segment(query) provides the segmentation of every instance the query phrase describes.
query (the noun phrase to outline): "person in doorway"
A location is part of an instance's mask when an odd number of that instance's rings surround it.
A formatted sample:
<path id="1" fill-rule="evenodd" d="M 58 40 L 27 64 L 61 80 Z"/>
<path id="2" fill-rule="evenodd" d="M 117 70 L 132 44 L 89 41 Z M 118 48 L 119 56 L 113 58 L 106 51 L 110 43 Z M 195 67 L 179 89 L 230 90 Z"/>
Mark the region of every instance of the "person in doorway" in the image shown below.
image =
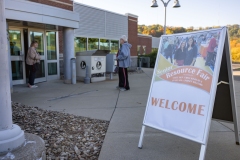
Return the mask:
<path id="1" fill-rule="evenodd" d="M 184 65 L 184 61 L 186 54 L 186 49 L 185 45 L 186 47 L 186 42 L 184 41 L 182 42 L 181 42 L 179 47 L 176 51 L 174 57 L 174 64 L 178 66 L 183 66 Z"/>
<path id="2" fill-rule="evenodd" d="M 120 42 L 121 46 L 118 54 L 117 59 L 119 66 L 119 71 L 118 69 L 119 75 L 119 83 L 118 88 L 122 91 L 130 90 L 128 78 L 128 69 L 131 65 L 131 61 L 130 48 L 133 46 L 127 42 L 127 38 L 124 34 L 122 37 L 121 35 Z"/>
<path id="3" fill-rule="evenodd" d="M 186 51 L 186 56 L 184 61 L 184 65 L 193 66 L 194 66 L 197 56 L 197 48 L 195 44 L 194 45 L 194 40 L 191 36 L 188 40 L 188 43 Z"/>
<path id="4" fill-rule="evenodd" d="M 38 69 L 38 67 L 37 67 L 40 62 L 40 56 L 37 51 L 36 49 L 38 48 L 38 43 L 37 41 L 33 41 L 31 44 L 30 48 L 28 50 L 26 59 L 26 63 L 28 67 L 29 71 L 29 76 L 28 87 L 31 88 L 35 88 L 39 87 L 34 84 L 34 83 L 36 72 Z"/>

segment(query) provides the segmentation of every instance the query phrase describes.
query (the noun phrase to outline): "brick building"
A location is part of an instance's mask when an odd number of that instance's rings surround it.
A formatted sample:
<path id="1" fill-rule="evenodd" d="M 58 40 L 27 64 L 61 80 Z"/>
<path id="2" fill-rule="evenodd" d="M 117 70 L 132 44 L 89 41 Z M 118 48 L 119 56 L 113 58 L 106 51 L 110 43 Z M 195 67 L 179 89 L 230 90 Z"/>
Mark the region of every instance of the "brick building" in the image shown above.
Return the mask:
<path id="1" fill-rule="evenodd" d="M 143 55 L 151 53 L 152 49 L 152 36 L 150 35 L 146 35 L 138 34 L 138 37 L 137 50 L 138 55 Z"/>

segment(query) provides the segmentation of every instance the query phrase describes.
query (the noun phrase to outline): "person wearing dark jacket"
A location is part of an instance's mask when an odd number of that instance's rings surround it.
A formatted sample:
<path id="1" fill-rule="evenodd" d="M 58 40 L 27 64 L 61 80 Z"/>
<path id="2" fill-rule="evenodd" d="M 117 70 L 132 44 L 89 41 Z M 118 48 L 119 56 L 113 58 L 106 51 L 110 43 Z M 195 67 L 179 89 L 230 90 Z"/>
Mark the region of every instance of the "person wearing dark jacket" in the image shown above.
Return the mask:
<path id="1" fill-rule="evenodd" d="M 171 64 L 172 62 L 173 49 L 173 45 L 172 44 L 168 44 L 167 48 L 164 50 L 165 56 L 166 59 L 170 58 Z"/>
<path id="2" fill-rule="evenodd" d="M 186 42 L 184 41 L 182 42 L 181 42 L 179 47 L 176 51 L 174 57 L 174 64 L 178 66 L 183 66 L 184 64 L 184 60 L 186 56 L 186 46 L 185 48 Z"/>
<path id="3" fill-rule="evenodd" d="M 184 65 L 194 66 L 197 56 L 197 47 L 195 46 L 193 38 L 192 37 L 188 39 L 188 45 L 186 51 L 186 56 L 184 61 Z"/>
<path id="4" fill-rule="evenodd" d="M 119 85 L 116 87 L 118 88 L 122 91 L 130 90 L 128 78 L 128 69 L 131 65 L 131 61 L 130 48 L 133 46 L 127 42 L 127 38 L 124 34 L 120 39 L 121 46 L 119 51 L 118 54 L 117 59 L 119 67 L 119 71 L 118 69 L 119 75 Z"/>

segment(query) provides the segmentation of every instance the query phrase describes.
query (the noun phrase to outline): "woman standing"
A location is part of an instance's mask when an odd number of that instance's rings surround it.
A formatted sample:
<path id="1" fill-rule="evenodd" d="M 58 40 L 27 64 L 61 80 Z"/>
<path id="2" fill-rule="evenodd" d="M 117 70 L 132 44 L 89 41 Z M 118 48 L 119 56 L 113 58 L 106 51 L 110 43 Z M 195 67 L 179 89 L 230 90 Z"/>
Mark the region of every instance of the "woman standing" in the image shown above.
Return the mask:
<path id="1" fill-rule="evenodd" d="M 194 41 L 192 37 L 191 36 L 188 40 L 188 44 L 186 52 L 186 56 L 184 61 L 184 65 L 187 65 L 194 66 L 197 56 L 197 48 L 194 43 Z"/>
<path id="2" fill-rule="evenodd" d="M 118 54 L 117 58 L 119 66 L 119 86 L 118 86 L 121 91 L 123 91 L 130 90 L 128 78 L 128 69 L 131 65 L 131 60 L 130 49 L 132 45 L 127 42 L 127 38 L 124 34 L 120 39 L 121 46 L 119 51 Z"/>
<path id="3" fill-rule="evenodd" d="M 186 56 L 186 46 L 185 48 L 186 42 L 184 41 L 180 43 L 180 47 L 176 50 L 174 57 L 174 64 L 179 66 L 183 66 L 184 64 L 184 60 Z"/>
<path id="4" fill-rule="evenodd" d="M 33 41 L 31 44 L 30 48 L 28 50 L 26 59 L 26 63 L 28 67 L 29 71 L 29 76 L 28 87 L 31 88 L 36 88 L 39 86 L 34 85 L 34 83 L 36 72 L 38 69 L 38 68 L 40 61 L 40 56 L 36 50 L 38 48 L 38 44 L 37 41 Z"/>

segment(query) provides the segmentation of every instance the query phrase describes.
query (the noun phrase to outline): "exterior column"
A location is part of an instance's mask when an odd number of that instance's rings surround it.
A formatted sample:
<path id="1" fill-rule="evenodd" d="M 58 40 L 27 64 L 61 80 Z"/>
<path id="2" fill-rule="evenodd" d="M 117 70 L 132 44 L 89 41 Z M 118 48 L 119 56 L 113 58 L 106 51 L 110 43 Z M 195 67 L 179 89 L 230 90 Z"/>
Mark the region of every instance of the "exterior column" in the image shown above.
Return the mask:
<path id="1" fill-rule="evenodd" d="M 73 58 L 75 57 L 74 52 L 74 29 L 70 28 L 64 28 L 63 31 L 63 45 L 64 51 L 63 55 L 64 65 L 64 83 L 70 84 L 71 82 L 71 58 Z"/>
<path id="2" fill-rule="evenodd" d="M 0 0 L 0 27 L 1 25 L 0 32 L 0 62 L 1 66 L 0 73 L 0 154 L 3 153 L 7 152 L 9 150 L 13 150 L 19 147 L 23 144 L 25 140 L 24 133 L 19 126 L 12 124 L 12 115 L 11 98 L 10 83 L 10 79 L 9 72 L 11 72 L 9 68 L 8 51 L 7 37 L 6 28 L 5 7 L 5 0 Z"/>

